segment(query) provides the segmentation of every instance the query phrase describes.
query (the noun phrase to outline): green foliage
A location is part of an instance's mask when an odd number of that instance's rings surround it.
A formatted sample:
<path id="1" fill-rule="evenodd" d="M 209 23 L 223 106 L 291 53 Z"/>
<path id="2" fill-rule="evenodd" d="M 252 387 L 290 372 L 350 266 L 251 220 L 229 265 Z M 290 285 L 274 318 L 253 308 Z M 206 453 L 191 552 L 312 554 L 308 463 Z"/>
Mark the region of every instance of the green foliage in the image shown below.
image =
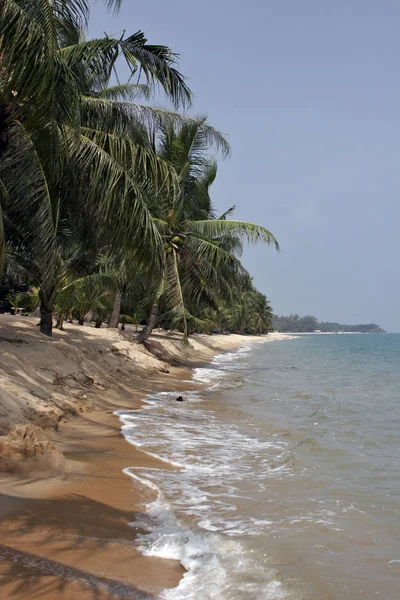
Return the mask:
<path id="1" fill-rule="evenodd" d="M 7 295 L 5 299 L 10 304 L 13 309 L 17 310 L 24 306 L 23 303 L 25 295 L 25 293 L 23 292 L 15 292 Z"/>
<path id="2" fill-rule="evenodd" d="M 16 310 L 24 309 L 28 313 L 33 312 L 39 303 L 38 288 L 32 288 L 27 291 L 22 291 L 10 293 L 5 296 L 5 300 L 9 303 L 12 308 Z"/>
<path id="3" fill-rule="evenodd" d="M 216 161 L 208 156 L 210 142 L 226 153 L 228 148 L 224 138 L 213 129 L 211 138 L 204 118 L 195 124 L 184 124 L 178 128 L 170 127 L 163 130 L 157 150 L 162 159 L 170 161 L 176 172 L 179 186 L 177 194 L 169 188 L 152 200 L 149 205 L 154 218 L 154 222 L 163 241 L 163 246 L 159 258 L 159 277 L 153 277 L 153 284 L 149 281 L 148 294 L 152 305 L 163 302 L 166 313 L 173 326 L 179 326 L 183 329 L 185 342 L 191 328 L 208 328 L 207 322 L 202 324 L 202 317 L 197 310 L 201 303 L 207 302 L 216 307 L 225 303 L 232 303 L 235 284 L 242 278 L 246 278 L 246 272 L 238 258 L 244 241 L 251 243 L 263 242 L 280 248 L 272 233 L 259 225 L 227 219 L 227 213 L 217 218 L 211 202 L 210 187 L 216 176 Z M 143 332 L 142 340 L 150 333 L 148 329 Z M 242 323 L 239 328 L 243 329 L 247 326 Z"/>
<path id="4" fill-rule="evenodd" d="M 3 0 L 0 11 L 0 265 L 9 289 L 21 290 L 8 299 L 15 305 L 33 310 L 40 303 L 42 332 L 51 335 L 53 310 L 57 311 L 60 329 L 65 318 L 77 315 L 80 322 L 91 311 L 98 327 L 113 312 L 118 323 L 119 302 L 113 301 L 122 297 L 122 323 L 137 326 L 142 318 L 151 315 L 143 340 L 157 321 L 168 327 L 180 327 L 186 340 L 191 331 L 210 331 L 213 327 L 234 331 L 260 333 L 270 328 L 272 312 L 265 297 L 255 290 L 240 258 L 244 242 L 279 245 L 271 232 L 259 225 L 233 220 L 234 206 L 218 217 L 211 201 L 210 189 L 217 175 L 216 153 L 226 156 L 231 152 L 225 137 L 202 117 L 193 117 L 139 103 L 159 87 L 175 107 L 190 108 L 191 94 L 184 77 L 177 69 L 177 56 L 166 46 L 149 44 L 142 32 L 86 40 L 89 1 L 83 0 Z M 109 85 L 121 62 L 128 68 L 128 81 Z M 119 10 L 120 0 L 105 0 L 106 8 Z"/>
<path id="5" fill-rule="evenodd" d="M 121 314 L 120 317 L 120 322 L 124 325 L 128 324 L 133 325 L 135 326 L 135 330 L 137 333 L 139 324 L 140 324 L 141 318 L 138 313 L 134 313 L 133 315 L 129 315 Z"/>
<path id="6" fill-rule="evenodd" d="M 0 264 L 5 256 L 5 243 L 15 260 L 29 275 L 30 282 L 40 287 L 40 299 L 43 309 L 51 312 L 61 281 L 74 275 L 79 276 L 82 258 L 88 262 L 106 246 L 111 253 L 121 252 L 121 236 L 135 245 L 137 257 L 153 253 L 160 241 L 144 199 L 144 188 L 150 180 L 154 189 L 175 177 L 171 166 L 154 155 L 146 132 L 154 131 L 164 122 L 174 122 L 183 118 L 176 114 L 130 103 L 126 100 L 158 84 L 175 104 L 190 104 L 190 93 L 183 76 L 175 69 L 176 57 L 167 47 L 150 45 L 140 31 L 129 37 L 85 41 L 82 34 L 88 16 L 89 4 L 78 0 L 18 2 L 14 0 L 6 0 L 2 5 L 0 21 L 0 189 L 1 195 Z M 108 91 L 109 80 L 119 58 L 124 58 L 131 75 L 144 78 L 144 85 L 115 86 Z M 95 228 L 96 235 L 86 235 Z M 112 242 L 118 238 L 118 249 Z"/>

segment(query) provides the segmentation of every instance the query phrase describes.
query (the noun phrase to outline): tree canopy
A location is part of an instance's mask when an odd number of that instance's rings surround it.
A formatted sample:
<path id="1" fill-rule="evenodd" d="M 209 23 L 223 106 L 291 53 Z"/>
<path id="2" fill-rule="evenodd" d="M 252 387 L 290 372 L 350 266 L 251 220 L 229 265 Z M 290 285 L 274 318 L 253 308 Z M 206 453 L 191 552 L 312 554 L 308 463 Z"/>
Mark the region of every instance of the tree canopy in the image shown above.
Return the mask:
<path id="1" fill-rule="evenodd" d="M 39 307 L 41 332 L 51 336 L 53 326 L 62 327 L 66 317 L 82 320 L 90 312 L 98 326 L 104 320 L 117 327 L 122 309 L 125 323 L 144 319 L 147 325 L 140 336 L 143 342 L 157 323 L 182 329 L 185 341 L 192 330 L 208 330 L 213 326 L 241 331 L 266 332 L 271 324 L 271 311 L 267 298 L 255 290 L 240 260 L 243 242 L 279 245 L 271 232 L 261 225 L 232 220 L 233 206 L 219 216 L 211 202 L 210 189 L 217 175 L 216 155 L 224 158 L 231 152 L 226 138 L 203 117 L 191 116 L 192 94 L 178 68 L 177 55 L 166 45 L 150 44 L 142 31 L 94 39 L 86 39 L 90 2 L 86 0 L 3 0 L 0 16 L 0 264 L 5 308 L 22 301 L 26 307 Z M 148 102 L 157 86 L 174 108 L 169 110 L 152 107 Z M 130 71 L 127 81 L 121 82 L 117 72 L 122 60 Z M 122 3 L 117 0 L 104 0 L 105 8 L 115 12 Z"/>

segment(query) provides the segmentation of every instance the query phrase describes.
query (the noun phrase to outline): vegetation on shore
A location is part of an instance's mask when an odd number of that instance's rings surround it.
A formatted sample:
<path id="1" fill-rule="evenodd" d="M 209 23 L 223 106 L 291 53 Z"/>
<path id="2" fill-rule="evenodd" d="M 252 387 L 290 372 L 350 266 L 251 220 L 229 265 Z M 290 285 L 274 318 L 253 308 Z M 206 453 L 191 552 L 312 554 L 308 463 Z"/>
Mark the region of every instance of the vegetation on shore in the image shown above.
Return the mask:
<path id="1" fill-rule="evenodd" d="M 88 0 L 3 0 L 0 19 L 0 267 L 2 276 L 0 300 L 6 308 L 22 309 L 26 312 L 40 311 L 40 332 L 50 336 L 55 323 L 61 329 L 65 320 L 75 318 L 81 324 L 89 314 L 99 327 L 104 321 L 114 328 L 120 323 L 147 323 L 139 337 L 144 342 L 156 324 L 181 329 L 185 342 L 190 332 L 216 329 L 252 333 L 269 331 L 273 312 L 266 297 L 255 289 L 250 277 L 239 260 L 244 242 L 279 245 L 271 232 L 260 225 L 233 220 L 234 206 L 219 215 L 211 203 L 210 188 L 218 172 L 214 155 L 227 156 L 230 150 L 227 139 L 204 118 L 188 115 L 193 96 L 177 66 L 177 56 L 167 46 L 148 44 L 143 32 L 89 40 L 85 38 L 89 14 Z M 172 110 L 154 108 L 148 103 L 156 89 L 162 90 Z M 121 83 L 116 71 L 123 60 L 129 71 L 128 81 Z M 105 0 L 106 9 L 119 9 L 120 0 Z"/>
<path id="2" fill-rule="evenodd" d="M 301 317 L 297 314 L 293 314 L 289 316 L 278 316 L 274 315 L 272 319 L 272 325 L 275 330 L 282 332 L 305 333 L 311 333 L 316 331 L 323 332 L 348 332 L 353 333 L 357 332 L 362 333 L 386 333 L 384 329 L 375 324 L 366 324 L 348 325 L 331 322 L 321 322 L 312 316 L 307 316 Z"/>

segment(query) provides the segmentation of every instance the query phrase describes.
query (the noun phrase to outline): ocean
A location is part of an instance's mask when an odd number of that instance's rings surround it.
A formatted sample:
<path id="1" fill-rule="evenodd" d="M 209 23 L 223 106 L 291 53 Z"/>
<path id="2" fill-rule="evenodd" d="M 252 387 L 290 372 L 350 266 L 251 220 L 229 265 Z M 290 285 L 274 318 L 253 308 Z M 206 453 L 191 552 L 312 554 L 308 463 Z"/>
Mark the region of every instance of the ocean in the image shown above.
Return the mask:
<path id="1" fill-rule="evenodd" d="M 142 410 L 118 412 L 126 440 L 166 462 L 166 469 L 125 469 L 142 489 L 147 511 L 141 522 L 140 548 L 145 555 L 179 559 L 187 571 L 177 588 L 161 593 L 163 600 L 319 600 L 400 599 L 400 334 L 359 334 L 351 335 L 301 335 L 283 341 L 245 343 L 237 351 L 216 356 L 210 364 L 193 372 L 199 390 L 178 393 L 170 390 L 145 398 Z M 176 397 L 182 393 L 185 401 L 177 404 Z"/>

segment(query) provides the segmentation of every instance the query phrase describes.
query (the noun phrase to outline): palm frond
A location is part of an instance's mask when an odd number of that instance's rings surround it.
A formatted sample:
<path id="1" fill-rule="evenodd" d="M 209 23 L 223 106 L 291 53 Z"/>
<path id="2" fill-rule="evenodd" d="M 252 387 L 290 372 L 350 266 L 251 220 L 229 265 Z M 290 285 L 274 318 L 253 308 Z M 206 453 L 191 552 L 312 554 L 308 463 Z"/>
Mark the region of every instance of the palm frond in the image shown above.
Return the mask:
<path id="1" fill-rule="evenodd" d="M 114 160 L 132 176 L 137 176 L 135 180 L 144 182 L 150 179 L 153 187 L 153 192 L 157 194 L 164 186 L 171 188 L 177 185 L 177 181 L 176 172 L 169 163 L 146 148 L 139 144 L 137 144 L 128 136 L 94 129 L 86 127 L 82 127 L 81 132 L 84 136 L 106 151 Z"/>
<path id="2" fill-rule="evenodd" d="M 160 45 L 149 45 L 143 33 L 140 31 L 121 41 L 122 54 L 135 73 L 139 67 L 149 84 L 159 83 L 166 94 L 173 102 L 176 107 L 181 106 L 190 106 L 191 100 L 191 93 L 185 81 L 185 77 L 175 68 L 177 57 L 168 47 Z"/>
<path id="3" fill-rule="evenodd" d="M 16 224 L 17 243 L 26 251 L 31 262 L 42 273 L 43 277 L 49 276 L 54 266 L 55 218 L 57 213 L 50 196 L 47 178 L 39 157 L 36 152 L 31 138 L 21 124 L 15 124 L 10 130 L 7 148 L 0 161 L 0 178 L 7 193 L 7 205 L 5 210 L 6 218 Z"/>
<path id="4" fill-rule="evenodd" d="M 111 227 L 116 237 L 114 242 L 121 242 L 123 237 L 129 239 L 131 244 L 137 242 L 137 251 L 151 251 L 161 246 L 161 239 L 151 217 L 144 200 L 144 195 L 140 186 L 114 156 L 105 150 L 93 140 L 82 134 L 80 146 L 72 156 L 77 170 L 75 184 L 78 189 L 82 188 L 87 190 L 86 195 L 94 206 L 103 213 L 102 218 L 107 221 L 111 233 Z"/>
<path id="5" fill-rule="evenodd" d="M 98 97 L 110 100 L 114 100 L 126 102 L 133 102 L 140 98 L 148 100 L 150 99 L 152 93 L 151 86 L 144 84 L 121 84 L 110 87 L 108 87 L 98 92 Z"/>
<path id="6" fill-rule="evenodd" d="M 54 71 L 54 42 L 50 27 L 45 22 L 43 26 L 37 18 L 32 18 L 32 13 L 28 9 L 27 3 L 21 6 L 14 0 L 3 0 L 1 7 L 0 30 L 0 55 L 2 59 L 3 66 L 6 65 L 6 71 L 3 91 L 8 92 L 12 91 L 22 98 L 29 97 L 33 95 L 44 99 L 49 88 L 48 83 Z M 43 12 L 38 2 L 34 2 L 37 16 L 42 16 Z M 50 30 L 50 36 L 46 38 L 45 31 Z"/>
<path id="7" fill-rule="evenodd" d="M 261 243 L 273 244 L 278 251 L 279 247 L 278 242 L 272 233 L 264 227 L 251 223 L 246 222 L 221 219 L 210 220 L 196 221 L 186 223 L 187 229 L 203 238 L 214 239 L 220 238 L 227 234 L 232 234 L 237 235 L 240 239 L 249 243 Z"/>
<path id="8" fill-rule="evenodd" d="M 233 205 L 233 206 L 223 213 L 217 218 L 220 220 L 226 220 L 228 216 L 231 216 L 234 212 L 236 209 L 236 205 Z"/>

